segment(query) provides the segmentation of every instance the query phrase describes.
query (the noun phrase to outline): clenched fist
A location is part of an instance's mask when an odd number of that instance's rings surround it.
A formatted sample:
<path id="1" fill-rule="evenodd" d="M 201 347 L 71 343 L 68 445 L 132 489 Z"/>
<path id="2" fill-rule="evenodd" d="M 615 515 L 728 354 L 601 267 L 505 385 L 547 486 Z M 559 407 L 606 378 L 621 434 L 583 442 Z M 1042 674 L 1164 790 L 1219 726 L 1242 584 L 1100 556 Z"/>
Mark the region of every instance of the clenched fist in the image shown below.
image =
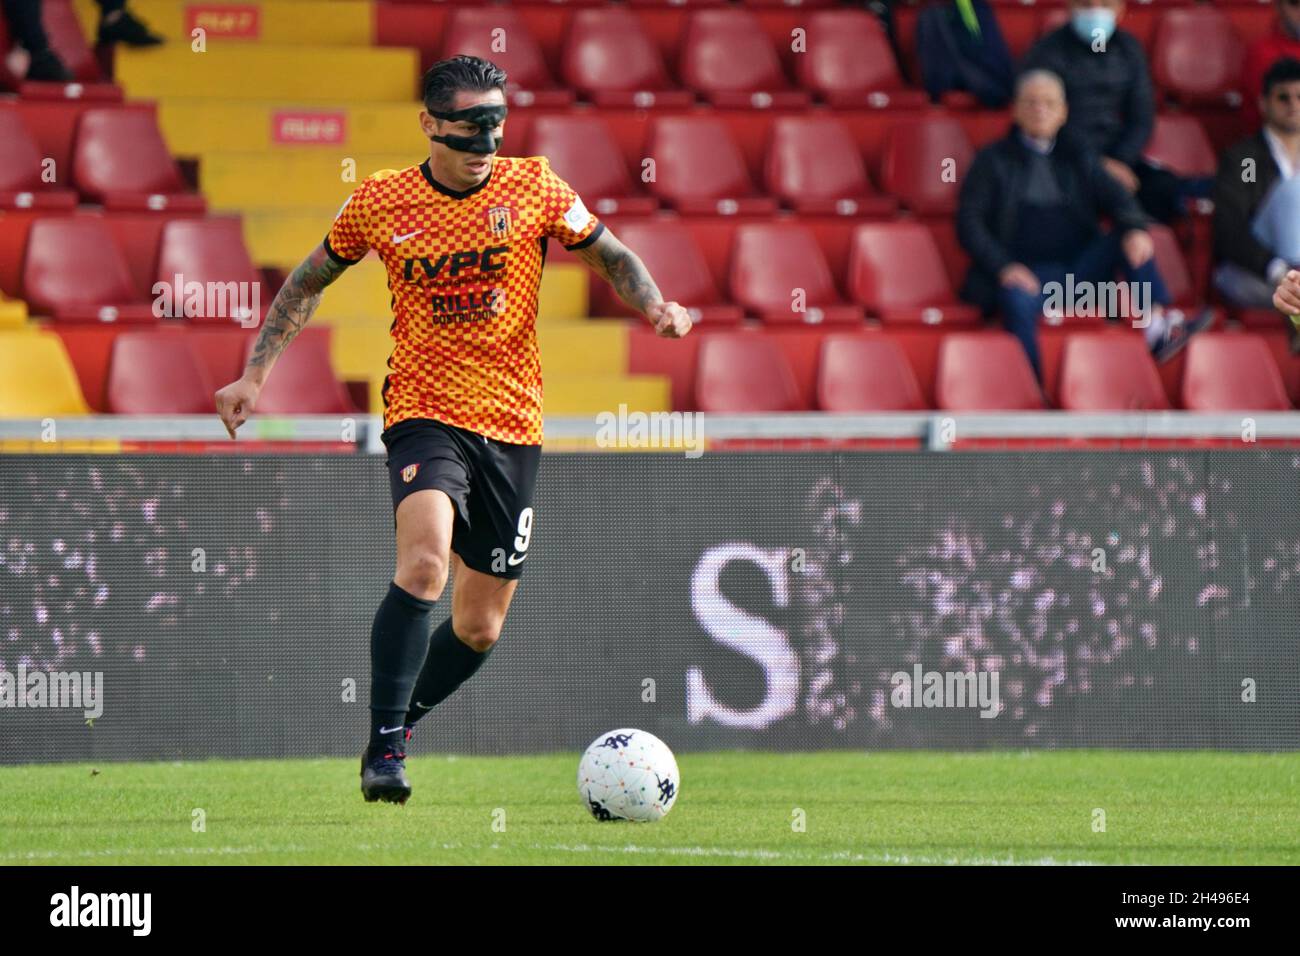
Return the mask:
<path id="1" fill-rule="evenodd" d="M 236 429 L 246 421 L 253 411 L 261 386 L 246 376 L 218 390 L 215 394 L 216 409 L 231 438 L 235 438 Z"/>
<path id="2" fill-rule="evenodd" d="M 1300 314 L 1300 271 L 1290 269 L 1284 276 L 1276 289 L 1272 300 L 1275 308 L 1289 316 Z"/>
<path id="3" fill-rule="evenodd" d="M 693 323 L 686 309 L 675 302 L 664 302 L 650 307 L 646 312 L 647 318 L 653 323 L 656 334 L 664 337 L 675 338 L 682 338 L 691 330 Z"/>

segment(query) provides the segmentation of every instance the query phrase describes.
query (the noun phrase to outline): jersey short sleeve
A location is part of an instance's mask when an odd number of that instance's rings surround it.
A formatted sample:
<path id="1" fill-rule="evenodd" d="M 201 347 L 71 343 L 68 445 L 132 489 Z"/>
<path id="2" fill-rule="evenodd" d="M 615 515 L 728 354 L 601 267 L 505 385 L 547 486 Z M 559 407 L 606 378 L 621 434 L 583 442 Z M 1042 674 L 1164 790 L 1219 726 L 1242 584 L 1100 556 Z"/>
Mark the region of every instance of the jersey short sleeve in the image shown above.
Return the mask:
<path id="1" fill-rule="evenodd" d="M 596 240 L 605 227 L 586 207 L 577 192 L 551 169 L 549 162 L 543 156 L 541 174 L 543 193 L 551 199 L 547 209 L 548 221 L 543 233 L 557 240 L 567 249 L 573 250 L 585 247 Z"/>
<path id="2" fill-rule="evenodd" d="M 324 242 L 327 253 L 337 261 L 344 264 L 354 264 L 364 258 L 370 248 L 368 233 L 369 203 L 369 188 L 371 180 L 367 179 L 356 188 L 339 210 Z"/>

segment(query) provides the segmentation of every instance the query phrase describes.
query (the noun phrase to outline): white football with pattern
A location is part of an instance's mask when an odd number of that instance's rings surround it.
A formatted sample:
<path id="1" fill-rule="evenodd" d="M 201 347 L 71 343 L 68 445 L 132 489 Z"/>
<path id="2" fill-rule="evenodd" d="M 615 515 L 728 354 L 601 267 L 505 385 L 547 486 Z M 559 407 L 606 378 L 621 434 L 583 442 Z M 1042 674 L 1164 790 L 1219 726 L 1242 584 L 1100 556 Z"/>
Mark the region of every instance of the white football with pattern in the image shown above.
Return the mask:
<path id="1" fill-rule="evenodd" d="M 674 755 L 664 742 L 648 732 L 630 728 L 622 728 L 600 735 L 586 750 L 580 762 L 577 777 L 578 790 L 584 803 L 595 818 L 602 821 L 620 819 L 641 822 L 653 822 L 665 816 L 675 803 L 680 789 L 680 776 Z"/>

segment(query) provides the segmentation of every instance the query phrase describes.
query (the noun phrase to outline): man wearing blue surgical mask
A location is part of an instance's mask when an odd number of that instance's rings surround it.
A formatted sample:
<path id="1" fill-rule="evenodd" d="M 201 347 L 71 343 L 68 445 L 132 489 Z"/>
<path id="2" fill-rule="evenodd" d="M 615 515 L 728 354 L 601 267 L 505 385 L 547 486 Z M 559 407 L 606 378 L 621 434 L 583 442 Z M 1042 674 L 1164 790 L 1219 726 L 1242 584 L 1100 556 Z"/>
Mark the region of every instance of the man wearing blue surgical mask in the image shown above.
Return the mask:
<path id="1" fill-rule="evenodd" d="M 1070 116 L 1064 133 L 1067 138 L 1100 154 L 1104 168 L 1130 192 L 1150 215 L 1162 220 L 1174 219 L 1182 212 L 1175 184 L 1168 182 L 1169 174 L 1153 169 L 1140 158 L 1152 132 L 1155 118 L 1154 91 L 1141 42 L 1120 27 L 1125 7 L 1122 0 L 1071 0 L 1069 22 L 1039 39 L 1026 55 L 1022 70 L 1047 69 L 1064 79 Z"/>

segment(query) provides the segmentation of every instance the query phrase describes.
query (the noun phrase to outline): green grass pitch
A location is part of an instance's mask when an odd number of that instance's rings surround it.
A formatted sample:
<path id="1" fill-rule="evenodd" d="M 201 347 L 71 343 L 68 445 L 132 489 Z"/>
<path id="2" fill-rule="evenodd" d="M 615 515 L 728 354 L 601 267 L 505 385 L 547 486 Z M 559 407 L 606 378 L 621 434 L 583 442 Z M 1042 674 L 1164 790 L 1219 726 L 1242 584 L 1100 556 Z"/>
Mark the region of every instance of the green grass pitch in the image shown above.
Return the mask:
<path id="1" fill-rule="evenodd" d="M 1300 860 L 1300 755 L 1191 752 L 1034 751 L 960 754 L 927 752 L 701 753 L 679 755 L 683 789 L 669 817 L 657 824 L 597 823 L 578 799 L 575 782 L 578 754 L 482 758 L 415 755 L 407 762 L 415 793 L 408 805 L 367 804 L 361 799 L 356 759 L 28 766 L 0 768 L 0 865 L 25 864 L 907 864 L 1299 864 Z M 1104 832 L 1097 831 L 1097 810 L 1104 811 Z M 796 829 L 799 809 L 807 826 Z"/>

